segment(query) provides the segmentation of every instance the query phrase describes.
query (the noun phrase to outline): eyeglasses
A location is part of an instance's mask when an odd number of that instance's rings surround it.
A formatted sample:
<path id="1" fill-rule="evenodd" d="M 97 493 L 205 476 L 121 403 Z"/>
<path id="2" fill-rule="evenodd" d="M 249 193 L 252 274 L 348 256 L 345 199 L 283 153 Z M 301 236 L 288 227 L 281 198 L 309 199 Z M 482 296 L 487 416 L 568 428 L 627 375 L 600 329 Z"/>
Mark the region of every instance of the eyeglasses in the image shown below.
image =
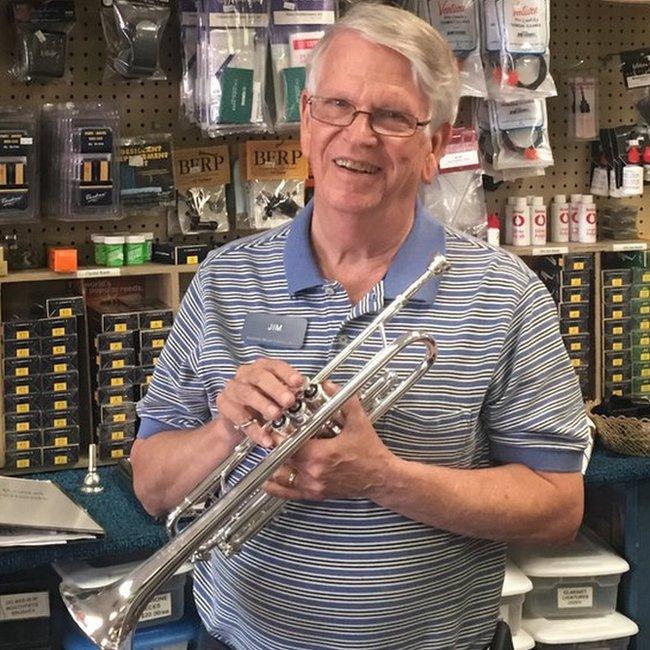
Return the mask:
<path id="1" fill-rule="evenodd" d="M 365 114 L 369 116 L 369 124 L 372 131 L 378 135 L 394 137 L 409 137 L 415 134 L 418 128 L 426 126 L 432 120 L 420 121 L 414 116 L 408 113 L 387 109 L 378 109 L 371 111 L 358 110 L 353 104 L 343 99 L 311 96 L 308 101 L 311 117 L 320 122 L 334 126 L 343 127 L 350 126 L 358 114 Z"/>

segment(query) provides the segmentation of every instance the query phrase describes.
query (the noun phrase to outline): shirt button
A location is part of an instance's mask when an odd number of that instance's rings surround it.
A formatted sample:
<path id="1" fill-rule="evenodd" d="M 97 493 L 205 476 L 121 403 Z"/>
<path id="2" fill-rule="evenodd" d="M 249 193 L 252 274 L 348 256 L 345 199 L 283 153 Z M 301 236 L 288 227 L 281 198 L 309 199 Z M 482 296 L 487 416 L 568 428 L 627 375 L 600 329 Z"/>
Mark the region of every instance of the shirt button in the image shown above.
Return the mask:
<path id="1" fill-rule="evenodd" d="M 330 285 L 329 285 L 325 287 L 325 294 L 329 296 L 334 295 L 335 291 L 334 287 Z"/>
<path id="2" fill-rule="evenodd" d="M 349 336 L 345 334 L 341 334 L 336 337 L 337 341 L 340 345 L 344 346 L 348 344 L 350 340 Z"/>

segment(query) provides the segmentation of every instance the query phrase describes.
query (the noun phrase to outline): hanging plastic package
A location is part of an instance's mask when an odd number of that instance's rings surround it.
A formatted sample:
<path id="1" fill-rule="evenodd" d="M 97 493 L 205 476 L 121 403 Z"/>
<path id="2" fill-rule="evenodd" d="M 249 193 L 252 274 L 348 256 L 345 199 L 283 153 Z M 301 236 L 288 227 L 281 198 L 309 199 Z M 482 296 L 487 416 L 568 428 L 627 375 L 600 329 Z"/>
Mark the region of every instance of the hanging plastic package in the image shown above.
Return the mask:
<path id="1" fill-rule="evenodd" d="M 0 108 L 0 224 L 33 222 L 39 218 L 39 202 L 40 180 L 38 171 L 39 167 L 39 117 L 37 111 L 19 106 Z"/>
<path id="2" fill-rule="evenodd" d="M 545 99 L 534 99 L 530 100 L 522 100 L 506 104 L 489 101 L 490 120 L 495 137 L 496 149 L 494 159 L 494 168 L 501 170 L 513 168 L 538 167 L 545 167 L 553 164 L 553 157 L 549 142 L 546 106 Z"/>
<path id="3" fill-rule="evenodd" d="M 237 228 L 267 229 L 282 225 L 292 219 L 304 205 L 305 180 L 308 174 L 308 164 L 300 149 L 299 142 L 294 140 L 248 140 L 246 144 L 245 159 L 247 188 L 246 195 L 248 200 L 247 219 L 245 223 L 237 222 Z"/>
<path id="4" fill-rule="evenodd" d="M 207 234 L 227 232 L 229 228 L 229 221 L 226 197 L 226 185 L 230 183 L 230 169 L 229 150 L 227 144 L 174 151 L 174 174 L 177 191 L 177 208 L 175 216 L 169 213 L 168 232 L 172 235 L 181 233 L 185 235 Z"/>
<path id="5" fill-rule="evenodd" d="M 449 142 L 439 163 L 439 173 L 431 184 L 421 186 L 420 195 L 425 207 L 442 223 L 477 237 L 485 238 L 487 223 L 487 212 L 481 178 L 481 165 L 479 161 L 477 136 L 473 128 L 453 128 Z"/>
<path id="6" fill-rule="evenodd" d="M 461 86 L 460 90 L 461 96 L 487 97 L 487 89 L 480 55 L 479 24 L 479 13 L 478 0 L 429 0 L 430 22 L 441 34 L 450 45 L 458 62 Z"/>
<path id="7" fill-rule="evenodd" d="M 557 91 L 553 79 L 549 72 L 549 8 L 546 0 L 484 0 L 483 9 L 484 42 L 483 47 L 487 85 L 490 98 L 501 101 L 557 96 Z"/>
<path id="8" fill-rule="evenodd" d="M 43 192 L 42 209 L 47 217 L 64 221 L 85 220 L 118 219 L 122 217 L 119 199 L 120 194 L 118 148 L 120 119 L 117 107 L 98 103 L 76 103 L 68 102 L 64 104 L 44 104 L 42 110 L 41 150 L 48 153 L 48 164 L 42 170 L 42 186 Z"/>
<path id="9" fill-rule="evenodd" d="M 289 2 L 282 0 L 271 0 L 271 19 L 270 36 L 275 98 L 276 128 L 297 126 L 300 115 L 300 97 L 305 84 L 305 66 L 312 50 L 324 34 L 325 28 L 334 22 L 336 17 L 334 0 L 296 0 Z"/>
<path id="10" fill-rule="evenodd" d="M 199 18 L 199 45 L 197 49 L 198 99 L 201 128 L 210 137 L 243 132 L 262 132 L 269 129 L 270 120 L 268 110 L 264 101 L 268 34 L 268 16 L 266 0 L 235 1 L 205 0 Z"/>
<path id="11" fill-rule="evenodd" d="M 105 77 L 109 79 L 133 79 L 166 80 L 166 75 L 160 64 L 160 48 L 162 37 L 170 15 L 169 0 L 153 0 L 145 2 L 135 2 L 123 0 L 103 0 L 101 10 L 101 19 L 107 50 Z"/>
<path id="12" fill-rule="evenodd" d="M 14 22 L 16 33 L 16 62 L 10 71 L 18 81 L 29 82 L 35 81 L 44 82 L 65 79 L 66 75 L 65 61 L 66 57 L 67 36 L 75 23 L 75 8 L 72 0 L 13 0 L 10 5 L 10 15 Z"/>
<path id="13" fill-rule="evenodd" d="M 478 147 L 480 155 L 482 159 L 482 166 L 485 173 L 491 176 L 493 175 L 494 165 L 495 144 L 493 141 L 493 132 L 491 128 L 488 102 L 481 99 L 474 99 L 472 106 L 472 123 L 478 139 Z"/>
<path id="14" fill-rule="evenodd" d="M 197 54 L 198 24 L 196 4 L 193 0 L 180 0 L 179 6 L 180 10 L 180 35 L 182 55 L 181 65 L 182 69 L 180 89 L 180 101 L 182 113 L 189 122 L 198 124 L 198 117 L 196 113 L 195 92 L 197 69 Z"/>

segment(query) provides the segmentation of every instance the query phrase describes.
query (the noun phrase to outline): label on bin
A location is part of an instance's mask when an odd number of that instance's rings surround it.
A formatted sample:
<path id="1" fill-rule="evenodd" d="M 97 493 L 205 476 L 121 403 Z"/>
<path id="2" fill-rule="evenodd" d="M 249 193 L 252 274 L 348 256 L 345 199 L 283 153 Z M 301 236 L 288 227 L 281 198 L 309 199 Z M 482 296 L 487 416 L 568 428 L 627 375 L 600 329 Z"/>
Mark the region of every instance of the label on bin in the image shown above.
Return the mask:
<path id="1" fill-rule="evenodd" d="M 140 622 L 145 621 L 149 621 L 171 616 L 172 612 L 172 596 L 169 592 L 167 593 L 155 595 L 143 612 L 139 620 Z"/>
<path id="2" fill-rule="evenodd" d="M 560 587 L 557 591 L 557 605 L 558 609 L 593 607 L 593 587 L 589 586 L 575 586 L 571 587 Z"/>
<path id="3" fill-rule="evenodd" d="M 50 616 L 49 600 L 49 596 L 48 592 L 33 592 L 31 593 L 24 593 L 0 595 L 0 621 L 20 620 L 36 618 L 46 618 Z"/>

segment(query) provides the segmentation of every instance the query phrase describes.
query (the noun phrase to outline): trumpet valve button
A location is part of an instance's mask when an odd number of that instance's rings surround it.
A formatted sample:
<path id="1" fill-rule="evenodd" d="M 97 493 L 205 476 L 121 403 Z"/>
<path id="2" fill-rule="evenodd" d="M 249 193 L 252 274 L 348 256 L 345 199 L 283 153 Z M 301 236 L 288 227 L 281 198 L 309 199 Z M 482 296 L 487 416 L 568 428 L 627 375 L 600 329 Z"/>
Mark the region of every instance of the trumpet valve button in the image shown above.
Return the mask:
<path id="1" fill-rule="evenodd" d="M 307 388 L 305 389 L 304 393 L 304 397 L 307 399 L 312 399 L 317 396 L 319 389 L 319 388 L 317 384 L 309 384 Z"/>

